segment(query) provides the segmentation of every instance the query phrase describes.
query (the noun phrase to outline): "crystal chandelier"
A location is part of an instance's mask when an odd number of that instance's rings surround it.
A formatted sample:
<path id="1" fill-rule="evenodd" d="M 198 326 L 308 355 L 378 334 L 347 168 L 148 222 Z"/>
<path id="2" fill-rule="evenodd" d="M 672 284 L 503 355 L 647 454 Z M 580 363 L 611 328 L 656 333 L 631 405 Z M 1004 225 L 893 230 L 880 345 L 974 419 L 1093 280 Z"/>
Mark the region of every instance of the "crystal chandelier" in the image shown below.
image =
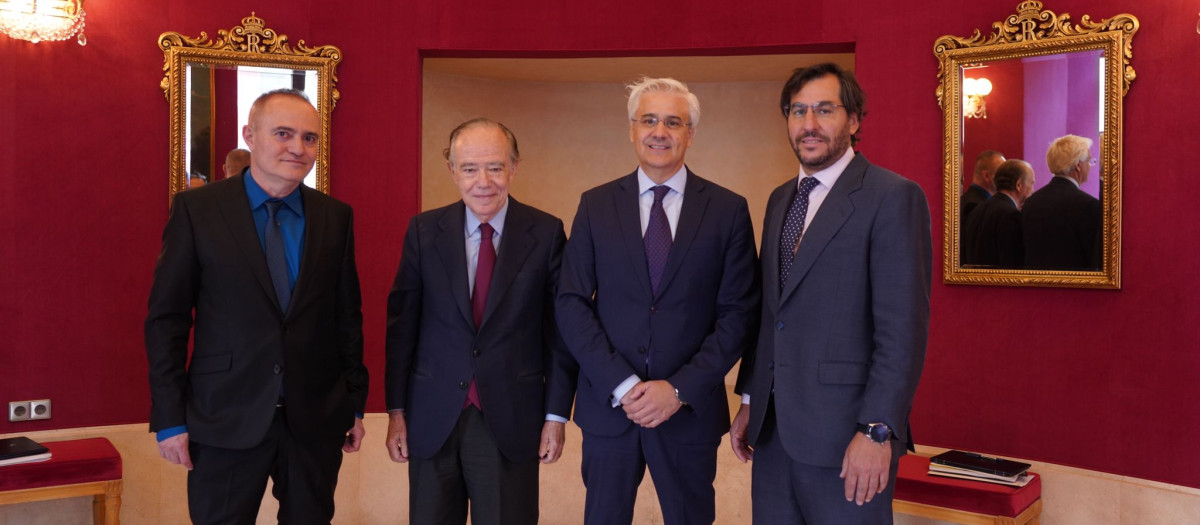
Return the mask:
<path id="1" fill-rule="evenodd" d="M 0 0 L 0 31 L 13 38 L 34 42 L 64 40 L 76 35 L 79 45 L 86 45 L 86 38 L 84 32 L 84 21 L 85 15 L 82 5 L 83 0 Z"/>

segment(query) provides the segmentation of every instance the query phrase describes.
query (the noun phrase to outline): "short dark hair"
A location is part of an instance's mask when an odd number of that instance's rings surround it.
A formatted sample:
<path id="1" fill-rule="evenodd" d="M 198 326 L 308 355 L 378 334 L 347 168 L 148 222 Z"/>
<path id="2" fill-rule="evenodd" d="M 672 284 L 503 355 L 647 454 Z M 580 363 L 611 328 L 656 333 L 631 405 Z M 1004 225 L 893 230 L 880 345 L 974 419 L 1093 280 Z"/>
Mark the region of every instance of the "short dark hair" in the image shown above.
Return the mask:
<path id="1" fill-rule="evenodd" d="M 1027 171 L 1033 171 L 1028 162 L 1018 159 L 1009 159 L 1004 162 L 997 168 L 993 177 L 997 190 L 1003 190 L 1016 191 L 1016 185 L 1024 176 Z"/>
<path id="2" fill-rule="evenodd" d="M 478 126 L 489 127 L 496 127 L 502 132 L 508 141 L 510 146 L 510 160 L 517 163 L 520 159 L 519 149 L 514 133 L 501 123 L 484 117 L 479 117 L 464 122 L 455 128 L 450 135 L 449 144 L 443 151 L 443 156 L 450 162 L 451 148 L 455 140 L 459 134 L 467 129 Z"/>
<path id="3" fill-rule="evenodd" d="M 836 64 L 827 62 L 803 68 L 795 69 L 783 88 L 780 101 L 780 107 L 785 120 L 788 116 L 791 99 L 809 82 L 827 75 L 832 75 L 838 80 L 840 89 L 840 101 L 848 113 L 857 116 L 861 130 L 862 121 L 866 114 L 866 96 L 858 84 L 853 74 L 845 70 Z M 851 136 L 853 146 L 859 139 L 856 134 Z"/>

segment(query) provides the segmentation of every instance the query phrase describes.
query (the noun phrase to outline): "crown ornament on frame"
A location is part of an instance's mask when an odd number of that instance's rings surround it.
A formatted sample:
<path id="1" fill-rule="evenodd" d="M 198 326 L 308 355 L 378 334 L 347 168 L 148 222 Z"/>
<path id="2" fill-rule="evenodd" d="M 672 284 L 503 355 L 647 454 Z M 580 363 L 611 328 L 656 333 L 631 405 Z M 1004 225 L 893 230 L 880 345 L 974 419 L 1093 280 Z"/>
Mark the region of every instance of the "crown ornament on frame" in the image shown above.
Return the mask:
<path id="1" fill-rule="evenodd" d="M 970 37 L 944 36 L 935 41 L 934 52 L 939 58 L 938 79 L 944 80 L 946 73 L 947 51 L 957 49 L 1020 43 L 1035 45 L 1040 42 L 1065 37 L 1090 35 L 1119 30 L 1125 34 L 1122 52 L 1123 72 L 1122 95 L 1126 94 L 1132 81 L 1136 78 L 1136 73 L 1129 63 L 1132 56 L 1131 37 L 1139 30 L 1139 21 L 1130 14 L 1122 14 L 1095 22 L 1086 14 L 1081 17 L 1079 24 L 1072 24 L 1068 12 L 1059 15 L 1049 10 L 1043 10 L 1043 3 L 1036 0 L 1026 0 L 1017 5 L 1017 14 L 1009 15 L 1004 21 L 992 23 L 993 32 L 986 38 L 977 28 Z M 942 100 L 944 82 L 939 82 L 936 95 L 940 105 Z"/>
<path id="2" fill-rule="evenodd" d="M 335 86 L 337 81 L 336 68 L 342 58 L 341 50 L 337 46 L 328 45 L 309 47 L 302 38 L 293 46 L 286 35 L 279 34 L 273 29 L 267 28 L 264 20 L 260 18 L 252 11 L 251 15 L 242 19 L 242 25 L 233 27 L 229 30 L 217 30 L 217 40 L 210 40 L 206 32 L 202 31 L 198 37 L 192 38 L 173 32 L 163 33 L 159 39 L 159 47 L 165 51 L 174 48 L 193 48 L 231 53 L 230 58 L 243 58 L 245 53 L 269 55 L 271 59 L 287 63 L 289 58 L 299 58 L 298 62 L 309 57 L 328 59 L 332 60 L 332 65 L 329 69 L 331 84 Z M 160 86 L 169 99 L 170 80 L 169 76 L 170 60 L 169 55 L 163 67 L 164 72 L 169 72 L 161 82 Z M 334 107 L 340 98 L 340 92 L 334 87 L 331 91 L 330 108 Z"/>

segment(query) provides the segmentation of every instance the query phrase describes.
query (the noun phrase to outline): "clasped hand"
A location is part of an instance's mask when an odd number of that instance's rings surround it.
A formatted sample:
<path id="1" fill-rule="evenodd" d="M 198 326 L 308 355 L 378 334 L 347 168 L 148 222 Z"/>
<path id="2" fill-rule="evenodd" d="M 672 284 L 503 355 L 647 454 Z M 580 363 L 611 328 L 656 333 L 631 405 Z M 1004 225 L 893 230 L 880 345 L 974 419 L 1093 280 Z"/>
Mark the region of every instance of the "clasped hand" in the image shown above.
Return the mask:
<path id="1" fill-rule="evenodd" d="M 629 390 L 621 400 L 621 404 L 628 418 L 635 423 L 646 428 L 654 428 L 665 422 L 677 412 L 682 405 L 675 392 L 675 388 L 666 380 L 642 381 Z"/>

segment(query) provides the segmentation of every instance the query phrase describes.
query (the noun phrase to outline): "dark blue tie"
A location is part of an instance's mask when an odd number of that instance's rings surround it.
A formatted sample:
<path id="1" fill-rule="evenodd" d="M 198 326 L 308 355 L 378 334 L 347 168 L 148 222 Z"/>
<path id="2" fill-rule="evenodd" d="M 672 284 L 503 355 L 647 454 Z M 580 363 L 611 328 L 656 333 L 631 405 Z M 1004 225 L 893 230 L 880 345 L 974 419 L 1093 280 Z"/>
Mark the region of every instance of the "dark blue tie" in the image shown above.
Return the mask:
<path id="1" fill-rule="evenodd" d="M 264 235 L 264 240 L 267 263 L 281 311 L 286 313 L 289 307 L 292 290 L 289 276 L 285 249 L 279 223 L 277 219 L 277 213 L 283 202 L 278 200 L 267 200 L 265 204 L 269 213 Z"/>
<path id="2" fill-rule="evenodd" d="M 657 295 L 659 286 L 666 264 L 672 242 L 672 237 L 669 223 L 663 207 L 663 200 L 671 188 L 667 186 L 659 185 L 652 188 L 654 199 L 650 212 L 648 224 L 644 237 L 644 243 L 652 292 Z"/>
<path id="3" fill-rule="evenodd" d="M 819 182 L 812 176 L 801 179 L 800 186 L 788 210 L 780 240 L 779 253 L 780 281 L 779 285 L 781 290 L 786 285 L 790 270 L 795 258 L 800 238 L 804 229 L 809 202 L 809 195 Z"/>

